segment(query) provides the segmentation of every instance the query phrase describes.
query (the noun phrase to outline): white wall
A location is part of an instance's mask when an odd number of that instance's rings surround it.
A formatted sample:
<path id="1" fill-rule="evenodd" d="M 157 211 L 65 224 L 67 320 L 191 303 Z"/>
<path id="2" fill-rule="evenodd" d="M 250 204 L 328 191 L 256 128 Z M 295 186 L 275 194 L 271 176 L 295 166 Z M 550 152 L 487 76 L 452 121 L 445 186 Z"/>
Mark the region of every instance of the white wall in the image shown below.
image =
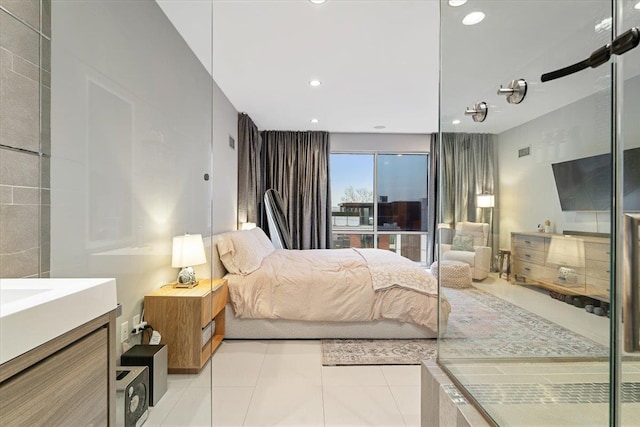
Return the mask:
<path id="1" fill-rule="evenodd" d="M 238 112 L 216 83 L 214 90 L 213 123 L 213 174 L 214 178 L 213 185 L 213 234 L 237 229 L 237 187 L 238 183 L 237 150 L 238 140 L 237 136 L 238 122 Z M 234 141 L 235 148 L 231 148 L 229 144 L 230 136 Z"/>
<path id="2" fill-rule="evenodd" d="M 551 164 L 611 152 L 610 98 L 607 91 L 602 91 L 498 135 L 500 202 L 494 213 L 500 215 L 500 246 L 506 248 L 510 246 L 510 233 L 518 231 L 536 231 L 537 225 L 549 218 L 554 232 L 561 233 L 565 230 L 609 233 L 610 227 L 609 212 L 562 212 L 560 205 Z M 640 147 L 640 128 L 637 124 L 637 108 L 633 103 L 640 95 L 640 77 L 625 82 L 624 134 L 625 148 Z M 518 159 L 518 149 L 531 146 L 531 155 Z"/>
<path id="3" fill-rule="evenodd" d="M 116 277 L 118 300 L 123 306 L 123 314 L 116 322 L 131 321 L 132 315 L 140 313 L 144 295 L 175 279 L 178 270 L 171 267 L 171 237 L 187 232 L 204 235 L 235 228 L 236 184 L 236 152 L 228 147 L 229 135 L 237 139 L 237 112 L 153 0 L 140 0 L 133 2 L 92 2 L 58 1 L 52 3 L 53 29 L 57 39 L 53 46 L 51 196 L 51 277 Z M 196 267 L 197 276 L 210 277 L 209 265 Z M 213 177 L 208 181 L 203 180 L 206 172 Z"/>
<path id="4" fill-rule="evenodd" d="M 373 133 L 331 133 L 330 138 L 331 152 L 370 152 L 374 151 L 383 152 L 396 152 L 400 151 L 418 153 L 425 153 L 429 152 L 430 144 L 430 135 L 420 134 L 395 134 Z"/>

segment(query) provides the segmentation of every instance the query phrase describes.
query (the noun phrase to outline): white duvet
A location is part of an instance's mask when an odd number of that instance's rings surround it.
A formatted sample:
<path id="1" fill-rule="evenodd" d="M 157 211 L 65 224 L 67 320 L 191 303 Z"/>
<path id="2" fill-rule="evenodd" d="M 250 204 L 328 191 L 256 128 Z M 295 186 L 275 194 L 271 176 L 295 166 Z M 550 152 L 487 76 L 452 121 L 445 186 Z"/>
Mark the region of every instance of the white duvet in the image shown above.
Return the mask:
<path id="1" fill-rule="evenodd" d="M 430 273 L 413 262 L 392 252 L 374 249 L 336 249 L 332 250 L 276 250 L 264 258 L 259 269 L 247 275 L 227 274 L 231 302 L 237 317 L 302 320 L 311 321 L 368 321 L 382 319 L 391 319 L 423 326 L 435 334 L 437 330 L 438 306 L 437 281 Z M 441 324 L 445 327 L 450 309 L 449 303 L 442 298 Z"/>

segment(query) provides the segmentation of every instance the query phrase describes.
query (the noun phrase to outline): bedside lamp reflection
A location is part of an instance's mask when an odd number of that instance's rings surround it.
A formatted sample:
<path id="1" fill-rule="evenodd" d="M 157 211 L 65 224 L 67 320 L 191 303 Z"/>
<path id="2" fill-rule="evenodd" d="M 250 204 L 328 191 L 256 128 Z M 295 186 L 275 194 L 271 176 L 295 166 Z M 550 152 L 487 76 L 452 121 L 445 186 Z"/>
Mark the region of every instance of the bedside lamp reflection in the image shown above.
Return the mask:
<path id="1" fill-rule="evenodd" d="M 181 269 L 177 277 L 177 282 L 175 287 L 184 287 L 189 288 L 198 284 L 195 278 L 195 273 L 192 266 L 204 264 L 207 262 L 202 237 L 200 234 L 192 235 L 186 234 L 182 236 L 177 236 L 173 238 L 172 262 L 172 267 Z"/>

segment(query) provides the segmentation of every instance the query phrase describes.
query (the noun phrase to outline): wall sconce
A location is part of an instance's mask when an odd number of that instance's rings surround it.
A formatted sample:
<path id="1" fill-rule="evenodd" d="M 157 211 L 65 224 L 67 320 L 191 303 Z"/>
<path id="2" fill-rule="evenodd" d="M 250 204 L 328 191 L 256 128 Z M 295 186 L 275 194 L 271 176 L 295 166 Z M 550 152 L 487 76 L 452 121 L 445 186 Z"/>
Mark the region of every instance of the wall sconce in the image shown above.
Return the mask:
<path id="1" fill-rule="evenodd" d="M 202 237 L 200 234 L 192 235 L 186 234 L 182 236 L 177 236 L 173 238 L 172 262 L 172 268 L 182 268 L 178 274 L 175 287 L 184 288 L 190 288 L 197 285 L 195 274 L 192 266 L 204 264 L 207 262 Z"/>

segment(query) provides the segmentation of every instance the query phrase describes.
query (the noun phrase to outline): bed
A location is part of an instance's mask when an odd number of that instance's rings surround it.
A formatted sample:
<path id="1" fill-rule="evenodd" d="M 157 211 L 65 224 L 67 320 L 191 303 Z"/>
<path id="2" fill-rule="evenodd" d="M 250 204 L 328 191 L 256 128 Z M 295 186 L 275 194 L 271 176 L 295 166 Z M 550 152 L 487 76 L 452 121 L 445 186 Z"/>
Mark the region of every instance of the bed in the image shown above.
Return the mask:
<path id="1" fill-rule="evenodd" d="M 214 277 L 226 277 L 229 287 L 229 305 L 226 311 L 226 337 L 240 339 L 345 338 L 433 338 L 437 336 L 438 322 L 445 329 L 450 307 L 446 299 L 441 301 L 442 309 L 438 314 L 437 281 L 430 273 L 413 262 L 389 251 L 370 249 L 296 250 L 275 249 L 262 230 L 256 229 L 231 232 L 214 236 L 212 252 Z"/>

